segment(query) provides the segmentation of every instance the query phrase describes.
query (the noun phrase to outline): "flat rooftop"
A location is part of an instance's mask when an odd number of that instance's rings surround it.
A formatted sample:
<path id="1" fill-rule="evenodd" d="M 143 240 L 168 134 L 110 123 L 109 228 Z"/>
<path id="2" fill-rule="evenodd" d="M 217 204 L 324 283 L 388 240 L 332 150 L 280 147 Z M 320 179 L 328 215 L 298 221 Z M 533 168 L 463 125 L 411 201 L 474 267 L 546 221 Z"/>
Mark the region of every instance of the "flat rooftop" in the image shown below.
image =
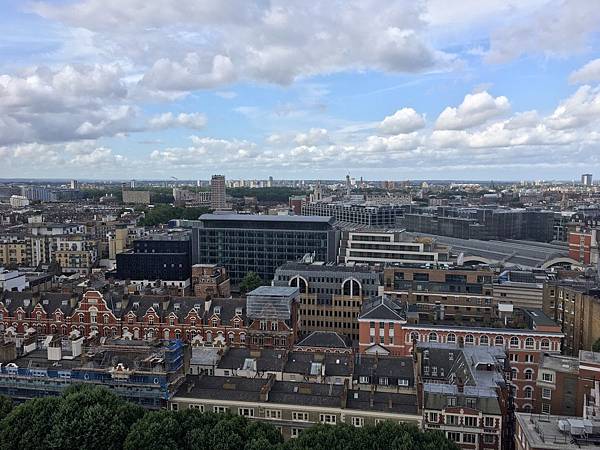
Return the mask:
<path id="1" fill-rule="evenodd" d="M 578 421 L 583 420 L 577 417 L 548 415 L 539 415 L 517 412 L 515 416 L 520 429 L 523 431 L 530 448 L 534 449 L 557 450 L 564 450 L 577 448 L 594 449 L 600 449 L 600 436 L 587 442 L 579 439 L 575 439 L 569 432 L 564 432 L 559 429 L 559 421 L 573 420 Z"/>
<path id="2" fill-rule="evenodd" d="M 332 222 L 333 218 L 329 216 L 301 216 L 279 215 L 269 215 L 247 214 L 233 214 L 204 214 L 200 216 L 199 220 L 204 221 L 238 221 L 242 222 L 246 221 L 265 222 L 307 222 L 328 223 Z"/>

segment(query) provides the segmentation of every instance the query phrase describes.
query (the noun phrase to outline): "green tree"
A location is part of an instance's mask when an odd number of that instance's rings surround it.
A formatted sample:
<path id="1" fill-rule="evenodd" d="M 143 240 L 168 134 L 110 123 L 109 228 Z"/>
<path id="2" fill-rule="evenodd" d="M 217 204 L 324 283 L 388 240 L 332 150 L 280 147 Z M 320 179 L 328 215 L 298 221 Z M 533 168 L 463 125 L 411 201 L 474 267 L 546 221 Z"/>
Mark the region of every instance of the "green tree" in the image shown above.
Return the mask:
<path id="1" fill-rule="evenodd" d="M 52 397 L 33 399 L 17 406 L 5 417 L 0 422 L 0 450 L 43 450 L 51 448 L 48 438 L 48 433 L 54 425 L 56 413 L 62 401 L 62 398 Z"/>
<path id="2" fill-rule="evenodd" d="M 79 448 L 108 450 L 121 449 L 130 429 L 144 414 L 144 410 L 135 404 L 127 402 L 104 388 L 96 386 L 73 387 L 62 397 L 54 416 L 54 423 L 48 434 L 48 440 L 53 448 L 75 449 Z"/>
<path id="3" fill-rule="evenodd" d="M 592 351 L 595 352 L 600 352 L 600 338 L 598 338 L 592 345 Z"/>
<path id="4" fill-rule="evenodd" d="M 242 294 L 248 293 L 255 289 L 264 284 L 263 280 L 260 277 L 257 273 L 253 272 L 248 272 L 243 279 L 240 284 L 240 290 Z"/>
<path id="5" fill-rule="evenodd" d="M 4 419 L 12 410 L 14 406 L 13 400 L 9 397 L 3 396 L 0 395 L 0 420 Z"/>

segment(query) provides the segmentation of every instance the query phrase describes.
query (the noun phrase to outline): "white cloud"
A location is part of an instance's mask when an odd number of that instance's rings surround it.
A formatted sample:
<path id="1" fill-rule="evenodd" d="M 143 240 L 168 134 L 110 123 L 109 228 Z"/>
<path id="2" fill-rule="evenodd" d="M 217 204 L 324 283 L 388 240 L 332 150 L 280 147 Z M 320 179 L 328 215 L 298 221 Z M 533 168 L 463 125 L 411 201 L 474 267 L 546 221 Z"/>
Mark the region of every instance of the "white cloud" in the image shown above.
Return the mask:
<path id="1" fill-rule="evenodd" d="M 413 108 L 402 108 L 390 116 L 388 116 L 380 123 L 379 128 L 384 134 L 395 134 L 410 133 L 424 127 L 425 125 L 425 118 L 417 113 Z"/>
<path id="2" fill-rule="evenodd" d="M 321 128 L 311 128 L 308 132 L 304 133 L 299 133 L 295 136 L 294 141 L 297 144 L 303 146 L 312 146 L 325 143 L 329 141 L 328 130 Z"/>
<path id="3" fill-rule="evenodd" d="M 436 122 L 436 128 L 442 130 L 460 130 L 470 128 L 485 123 L 487 120 L 505 113 L 510 109 L 510 103 L 506 97 L 502 96 L 494 98 L 487 91 L 484 91 L 473 94 L 467 94 L 461 104 L 457 107 L 446 107 L 439 116 Z"/>
<path id="4" fill-rule="evenodd" d="M 218 91 L 214 93 L 216 94 L 215 95 L 222 98 L 227 99 L 229 100 L 237 97 L 237 93 L 233 91 Z"/>
<path id="5" fill-rule="evenodd" d="M 149 120 L 149 124 L 152 129 L 157 129 L 157 130 L 174 127 L 183 127 L 193 129 L 202 129 L 206 126 L 207 120 L 205 115 L 200 113 L 181 113 L 175 116 L 171 111 L 154 117 Z"/>
<path id="6" fill-rule="evenodd" d="M 546 118 L 545 122 L 549 128 L 558 130 L 580 128 L 600 119 L 600 87 L 593 88 L 590 86 L 586 85 L 580 87 L 572 96 L 562 101 L 550 116 Z"/>
<path id="7" fill-rule="evenodd" d="M 570 83 L 577 84 L 587 83 L 600 81 L 600 58 L 590 61 L 582 67 L 575 71 L 570 74 L 569 79 Z"/>

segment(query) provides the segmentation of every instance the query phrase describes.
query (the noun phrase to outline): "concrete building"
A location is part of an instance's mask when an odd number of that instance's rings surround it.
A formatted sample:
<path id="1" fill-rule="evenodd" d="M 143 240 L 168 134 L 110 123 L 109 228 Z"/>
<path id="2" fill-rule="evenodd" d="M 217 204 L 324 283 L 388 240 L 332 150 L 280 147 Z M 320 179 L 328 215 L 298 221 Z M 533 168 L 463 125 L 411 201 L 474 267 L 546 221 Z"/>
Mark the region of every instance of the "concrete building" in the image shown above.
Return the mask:
<path id="1" fill-rule="evenodd" d="M 27 288 L 27 282 L 25 274 L 22 274 L 15 270 L 7 270 L 0 266 L 0 291 L 14 291 L 21 292 Z"/>
<path id="2" fill-rule="evenodd" d="M 543 309 L 543 303 L 544 283 L 554 278 L 554 275 L 545 270 L 517 271 L 519 270 L 506 270 L 499 275 L 493 285 L 493 296 L 495 304 L 504 303 L 511 304 L 516 307 L 525 308 L 534 308 Z"/>
<path id="3" fill-rule="evenodd" d="M 323 200 L 307 203 L 302 206 L 302 215 L 313 216 L 329 216 L 333 217 L 338 221 L 370 228 L 394 228 L 396 225 L 396 218 L 402 216 L 405 208 L 401 205 L 393 204 L 378 204 L 361 201 L 347 202 L 335 202 Z"/>
<path id="4" fill-rule="evenodd" d="M 9 200 L 11 207 L 16 208 L 23 208 L 29 206 L 30 203 L 28 198 L 27 197 L 20 195 L 12 195 Z"/>
<path id="5" fill-rule="evenodd" d="M 122 194 L 123 199 L 123 203 L 128 204 L 150 204 L 151 200 L 150 199 L 150 191 L 141 191 L 135 190 L 123 189 Z"/>
<path id="6" fill-rule="evenodd" d="M 31 263 L 29 240 L 22 236 L 16 235 L 8 235 L 0 237 L 0 266 L 8 266 L 12 267 L 30 265 Z"/>
<path id="7" fill-rule="evenodd" d="M 221 210 L 227 209 L 226 196 L 225 175 L 213 175 L 211 178 L 211 208 L 216 211 Z"/>
<path id="8" fill-rule="evenodd" d="M 277 268 L 273 282 L 275 286 L 291 286 L 299 288 L 300 304 L 300 331 L 304 336 L 315 331 L 321 331 L 334 332 L 347 337 L 352 341 L 358 341 L 358 317 L 363 301 L 378 294 L 381 283 L 381 275 L 369 266 L 353 265 L 316 263 L 308 261 L 287 263 Z"/>
<path id="9" fill-rule="evenodd" d="M 585 186 L 592 186 L 593 182 L 593 175 L 588 173 L 589 174 L 582 174 L 581 177 L 581 184 Z"/>
<path id="10" fill-rule="evenodd" d="M 411 239 L 407 238 L 402 230 L 394 231 L 342 231 L 339 261 L 346 263 L 353 262 L 371 264 L 428 264 L 449 263 L 450 257 L 450 247 L 437 244 L 434 238 L 421 238 Z"/>
<path id="11" fill-rule="evenodd" d="M 420 307 L 421 314 L 437 315 L 449 319 L 466 320 L 489 320 L 495 317 L 495 306 L 493 294 L 493 272 L 488 269 L 481 269 L 466 267 L 453 267 L 448 269 L 434 268 L 429 268 L 421 266 L 386 266 L 384 270 L 384 293 L 391 297 Z"/>

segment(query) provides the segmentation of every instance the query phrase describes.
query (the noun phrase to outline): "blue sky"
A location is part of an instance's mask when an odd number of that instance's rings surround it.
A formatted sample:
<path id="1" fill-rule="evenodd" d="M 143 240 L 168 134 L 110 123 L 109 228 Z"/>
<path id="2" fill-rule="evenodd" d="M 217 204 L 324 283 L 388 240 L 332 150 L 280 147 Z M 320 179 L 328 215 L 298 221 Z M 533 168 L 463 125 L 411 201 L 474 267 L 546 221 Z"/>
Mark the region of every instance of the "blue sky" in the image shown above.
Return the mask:
<path id="1" fill-rule="evenodd" d="M 463 1 L 449 9 L 443 0 L 403 1 L 249 1 L 103 0 L 19 2 L 0 0 L 0 167 L 0 177 L 87 178 L 207 178 L 213 173 L 224 173 L 230 178 L 343 178 L 346 172 L 371 179 L 574 179 L 584 172 L 600 172 L 600 100 L 599 9 L 585 0 Z"/>

